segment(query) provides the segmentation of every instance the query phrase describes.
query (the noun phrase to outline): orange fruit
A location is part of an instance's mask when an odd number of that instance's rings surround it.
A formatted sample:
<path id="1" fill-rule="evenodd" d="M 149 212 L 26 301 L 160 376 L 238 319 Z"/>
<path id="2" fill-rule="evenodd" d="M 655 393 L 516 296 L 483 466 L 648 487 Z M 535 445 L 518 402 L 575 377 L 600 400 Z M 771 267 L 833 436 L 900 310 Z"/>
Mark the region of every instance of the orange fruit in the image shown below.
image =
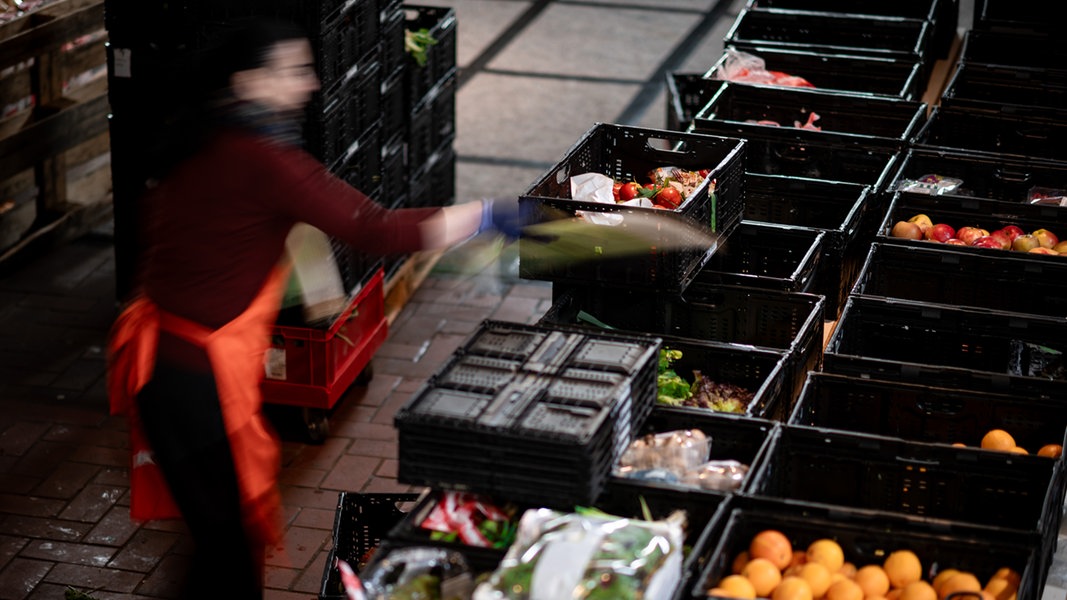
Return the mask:
<path id="1" fill-rule="evenodd" d="M 1052 458 L 1059 458 L 1062 454 L 1063 447 L 1059 444 L 1047 444 L 1038 449 L 1037 455 Z"/>
<path id="2" fill-rule="evenodd" d="M 990 577 L 990 582 L 997 579 L 1007 579 L 1013 586 L 1018 587 L 1021 582 L 1021 577 L 1019 573 L 1010 567 L 1002 567 Z"/>
<path id="3" fill-rule="evenodd" d="M 842 578 L 831 585 L 824 596 L 825 600 L 864 600 L 864 593 L 861 587 L 854 581 L 846 578 Z"/>
<path id="4" fill-rule="evenodd" d="M 799 567 L 799 576 L 808 582 L 814 598 L 821 598 L 829 588 L 832 583 L 832 574 L 826 566 L 821 563 L 815 562 L 809 562 Z"/>
<path id="5" fill-rule="evenodd" d="M 792 558 L 790 562 L 790 567 L 798 567 L 803 565 L 807 562 L 807 558 L 805 552 L 800 552 L 794 551 Z"/>
<path id="6" fill-rule="evenodd" d="M 724 597 L 730 597 L 728 591 L 717 587 L 706 589 L 705 593 L 707 596 Z"/>
<path id="7" fill-rule="evenodd" d="M 838 572 L 850 579 L 854 579 L 857 570 L 856 565 L 846 560 Z"/>
<path id="8" fill-rule="evenodd" d="M 731 571 L 732 574 L 740 574 L 744 566 L 750 559 L 747 550 L 739 553 L 735 558 L 732 564 Z"/>
<path id="9" fill-rule="evenodd" d="M 774 589 L 781 581 L 782 577 L 780 569 L 773 563 L 769 560 L 765 558 L 752 558 L 743 568 L 741 574 L 745 577 L 753 584 L 757 596 L 762 597 L 768 597 Z"/>
<path id="10" fill-rule="evenodd" d="M 923 580 L 918 580 L 910 583 L 903 587 L 899 600 L 938 600 L 937 594 L 931 584 Z"/>
<path id="11" fill-rule="evenodd" d="M 904 590 L 901 588 L 897 588 L 895 589 L 891 589 L 886 595 L 886 600 L 898 600 Z"/>
<path id="12" fill-rule="evenodd" d="M 966 444 L 960 442 L 957 442 L 950 444 L 955 447 L 967 447 Z"/>
<path id="13" fill-rule="evenodd" d="M 829 539 L 819 539 L 808 545 L 806 552 L 806 558 L 808 562 L 819 562 L 825 565 L 831 573 L 840 571 L 844 563 L 844 556 L 842 548 L 835 540 Z"/>
<path id="14" fill-rule="evenodd" d="M 998 578 L 994 576 L 986 585 L 982 591 L 989 593 L 996 600 L 1010 600 L 1017 595 L 1017 585 L 1014 585 L 1009 579 L 1002 577 Z"/>
<path id="15" fill-rule="evenodd" d="M 756 597 L 755 587 L 747 578 L 738 574 L 731 574 L 721 580 L 717 587 L 725 591 L 725 595 L 732 598 L 744 598 L 751 599 Z"/>
<path id="16" fill-rule="evenodd" d="M 941 587 L 947 579 L 960 572 L 956 569 L 950 567 L 939 572 L 934 578 L 932 582 L 933 587 L 940 597 Z"/>
<path id="17" fill-rule="evenodd" d="M 885 571 L 881 566 L 874 564 L 870 564 L 858 569 L 854 577 L 854 581 L 862 588 L 866 597 L 877 596 L 883 596 L 890 590 L 890 584 L 888 576 Z"/>
<path id="18" fill-rule="evenodd" d="M 916 554 L 910 550 L 898 550 L 891 553 L 883 563 L 883 567 L 890 581 L 891 588 L 903 588 L 909 583 L 920 580 L 922 576 L 922 565 Z"/>
<path id="19" fill-rule="evenodd" d="M 1009 451 L 1016 446 L 1014 438 L 1007 432 L 1001 429 L 992 429 L 983 436 L 980 446 L 985 449 L 1005 451 Z"/>
<path id="20" fill-rule="evenodd" d="M 792 543 L 781 531 L 770 529 L 757 533 L 751 541 L 749 548 L 749 554 L 752 559 L 759 558 L 764 558 L 769 560 L 781 571 L 790 565 L 793 554 Z"/>
<path id="21" fill-rule="evenodd" d="M 1021 447 L 1017 446 L 1014 447 L 1008 450 L 1012 453 L 1023 454 L 1029 454 L 1028 451 Z"/>
<path id="22" fill-rule="evenodd" d="M 982 587 L 978 579 L 972 573 L 966 572 L 959 572 L 946 579 L 940 587 L 938 594 L 939 598 L 943 599 L 954 593 L 963 591 L 982 592 Z"/>
<path id="23" fill-rule="evenodd" d="M 784 578 L 774 590 L 770 600 L 813 600 L 813 592 L 807 581 L 800 577 L 796 576 L 789 576 Z"/>

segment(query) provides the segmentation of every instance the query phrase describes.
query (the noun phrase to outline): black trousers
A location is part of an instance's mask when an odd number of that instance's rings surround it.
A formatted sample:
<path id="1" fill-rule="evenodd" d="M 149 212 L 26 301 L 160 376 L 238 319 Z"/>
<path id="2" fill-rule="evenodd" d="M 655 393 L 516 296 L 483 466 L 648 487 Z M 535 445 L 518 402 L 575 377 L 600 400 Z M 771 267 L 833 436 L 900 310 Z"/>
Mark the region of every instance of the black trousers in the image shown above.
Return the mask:
<path id="1" fill-rule="evenodd" d="M 231 451 L 225 432 L 216 385 L 212 374 L 185 371 L 165 364 L 157 364 L 153 377 L 136 398 L 146 436 L 194 541 L 194 554 L 182 598 L 224 598 L 228 600 L 261 600 L 263 596 L 261 562 L 263 548 L 253 548 L 243 526 L 237 482 Z"/>

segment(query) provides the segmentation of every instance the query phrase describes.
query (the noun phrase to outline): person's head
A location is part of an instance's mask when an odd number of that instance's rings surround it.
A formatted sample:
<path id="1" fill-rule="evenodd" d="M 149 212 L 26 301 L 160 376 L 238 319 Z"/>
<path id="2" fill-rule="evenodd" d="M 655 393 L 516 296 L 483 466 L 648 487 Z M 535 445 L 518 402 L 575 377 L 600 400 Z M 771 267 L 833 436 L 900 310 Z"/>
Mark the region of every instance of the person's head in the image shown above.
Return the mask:
<path id="1" fill-rule="evenodd" d="M 302 29 L 290 22 L 268 19 L 256 19 L 241 24 L 229 35 L 215 54 L 211 86 L 217 90 L 226 89 L 239 100 L 252 101 L 279 112 L 302 110 L 321 85 L 316 74 L 311 45 Z"/>

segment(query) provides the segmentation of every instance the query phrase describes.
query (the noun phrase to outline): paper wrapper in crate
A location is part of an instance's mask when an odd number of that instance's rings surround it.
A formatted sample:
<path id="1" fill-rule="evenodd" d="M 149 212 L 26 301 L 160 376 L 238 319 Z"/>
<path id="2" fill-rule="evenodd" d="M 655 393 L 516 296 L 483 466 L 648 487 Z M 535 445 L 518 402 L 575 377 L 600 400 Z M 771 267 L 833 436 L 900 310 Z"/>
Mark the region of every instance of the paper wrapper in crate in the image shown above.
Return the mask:
<path id="1" fill-rule="evenodd" d="M 321 231 L 307 224 L 298 224 L 291 231 L 286 241 L 287 254 L 293 266 L 293 278 L 290 283 L 291 296 L 287 300 L 292 303 L 293 295 L 298 296 L 303 308 L 305 320 L 310 323 L 322 321 L 330 321 L 343 310 L 349 297 L 345 291 L 343 281 L 328 236 Z"/>

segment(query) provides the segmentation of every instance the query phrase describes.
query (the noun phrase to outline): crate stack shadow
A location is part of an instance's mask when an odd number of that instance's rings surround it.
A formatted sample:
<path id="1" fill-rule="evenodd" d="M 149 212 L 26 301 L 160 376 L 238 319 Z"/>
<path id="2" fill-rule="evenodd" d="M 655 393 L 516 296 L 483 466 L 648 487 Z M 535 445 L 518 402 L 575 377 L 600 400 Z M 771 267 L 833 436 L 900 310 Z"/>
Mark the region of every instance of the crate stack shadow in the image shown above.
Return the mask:
<path id="1" fill-rule="evenodd" d="M 456 21 L 453 9 L 403 4 L 395 0 L 230 2 L 226 3 L 192 2 L 158 4 L 108 0 L 104 12 L 107 35 L 108 94 L 114 192 L 117 285 L 120 298 L 129 292 L 134 262 L 142 244 L 137 236 L 138 204 L 156 165 L 156 140 L 183 118 L 183 110 L 193 102 L 194 85 L 203 68 L 202 61 L 234 24 L 251 17 L 274 17 L 301 25 L 311 42 L 321 89 L 312 96 L 304 118 L 304 147 L 333 173 L 388 208 L 445 205 L 454 202 L 455 45 Z M 348 300 L 335 317 L 309 321 L 298 304 L 282 311 L 272 334 L 263 389 L 267 403 L 299 407 L 310 441 L 322 442 L 328 434 L 328 413 L 352 383 L 373 377 L 370 360 L 388 333 L 383 297 L 392 276 L 409 257 L 404 255 L 384 259 L 365 255 L 337 240 L 329 239 L 329 252 Z M 405 48 L 406 33 L 426 29 L 436 42 L 425 53 L 425 62 L 416 60 Z"/>

